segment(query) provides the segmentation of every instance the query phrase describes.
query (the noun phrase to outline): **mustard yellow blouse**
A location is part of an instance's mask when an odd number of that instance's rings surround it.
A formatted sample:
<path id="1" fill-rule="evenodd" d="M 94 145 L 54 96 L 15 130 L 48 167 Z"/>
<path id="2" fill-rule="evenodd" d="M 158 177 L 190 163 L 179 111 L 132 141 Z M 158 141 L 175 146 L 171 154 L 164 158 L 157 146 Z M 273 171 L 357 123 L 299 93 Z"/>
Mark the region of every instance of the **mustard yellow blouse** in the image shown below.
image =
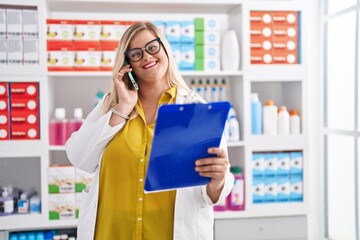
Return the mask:
<path id="1" fill-rule="evenodd" d="M 139 100 L 136 107 L 139 114 L 136 118 L 128 122 L 124 127 L 111 141 L 105 150 L 102 159 L 102 164 L 100 174 L 99 199 L 95 233 L 95 240 L 168 240 L 173 239 L 174 206 L 175 202 L 176 191 L 169 191 L 157 193 L 144 194 L 144 189 L 145 175 L 148 163 L 154 131 L 155 124 L 146 125 L 143 108 Z M 176 87 L 172 87 L 168 91 L 164 92 L 159 100 L 159 104 L 175 103 L 176 91 Z"/>

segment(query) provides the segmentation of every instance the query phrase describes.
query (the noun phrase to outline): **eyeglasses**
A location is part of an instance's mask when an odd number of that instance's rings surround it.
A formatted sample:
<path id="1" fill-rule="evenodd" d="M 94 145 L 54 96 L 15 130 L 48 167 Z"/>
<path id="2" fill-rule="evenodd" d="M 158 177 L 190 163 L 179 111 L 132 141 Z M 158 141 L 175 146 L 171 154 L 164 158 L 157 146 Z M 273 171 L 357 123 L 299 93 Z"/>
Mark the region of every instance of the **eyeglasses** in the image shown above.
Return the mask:
<path id="1" fill-rule="evenodd" d="M 126 51 L 124 52 L 125 56 L 133 62 L 135 62 L 140 61 L 143 57 L 143 50 L 144 50 L 151 55 L 153 55 L 159 52 L 161 48 L 161 39 L 159 38 L 155 38 L 157 39 L 152 40 L 146 44 L 144 48 L 133 48 Z"/>

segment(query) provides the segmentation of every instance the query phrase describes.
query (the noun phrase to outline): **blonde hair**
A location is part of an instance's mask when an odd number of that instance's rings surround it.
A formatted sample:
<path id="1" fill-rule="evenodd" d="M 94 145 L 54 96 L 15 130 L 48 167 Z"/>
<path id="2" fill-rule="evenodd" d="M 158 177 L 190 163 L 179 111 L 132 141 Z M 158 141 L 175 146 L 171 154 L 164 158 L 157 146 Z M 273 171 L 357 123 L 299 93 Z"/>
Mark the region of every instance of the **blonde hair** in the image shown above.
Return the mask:
<path id="1" fill-rule="evenodd" d="M 157 28 L 157 27 L 150 22 L 137 22 L 129 27 L 124 33 L 119 43 L 118 49 L 116 55 L 116 60 L 113 68 L 112 75 L 112 80 L 117 74 L 121 68 L 124 64 L 125 58 L 124 52 L 128 49 L 130 43 L 137 33 L 144 30 L 148 30 L 156 36 L 161 38 L 162 46 L 167 56 L 169 64 L 166 73 L 166 77 L 169 86 L 179 86 L 183 87 L 187 89 L 189 88 L 184 80 L 181 75 L 176 65 L 170 45 L 166 39 Z M 118 103 L 118 96 L 115 85 L 113 81 L 111 81 L 111 90 L 107 95 L 104 102 L 103 109 L 104 113 L 106 113 L 113 107 Z M 137 114 L 134 108 L 130 115 L 133 117 Z"/>

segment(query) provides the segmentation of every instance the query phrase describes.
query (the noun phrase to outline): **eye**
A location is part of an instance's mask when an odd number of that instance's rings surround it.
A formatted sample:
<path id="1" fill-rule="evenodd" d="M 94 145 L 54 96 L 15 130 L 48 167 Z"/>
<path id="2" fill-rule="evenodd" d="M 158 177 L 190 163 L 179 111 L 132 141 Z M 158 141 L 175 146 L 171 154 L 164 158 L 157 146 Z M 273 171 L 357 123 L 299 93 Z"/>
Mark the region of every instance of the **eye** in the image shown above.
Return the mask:
<path id="1" fill-rule="evenodd" d="M 131 56 L 128 56 L 132 59 L 141 57 L 142 53 L 140 49 L 140 51 L 138 50 L 133 50 L 135 51 L 131 51 L 129 55 Z"/>

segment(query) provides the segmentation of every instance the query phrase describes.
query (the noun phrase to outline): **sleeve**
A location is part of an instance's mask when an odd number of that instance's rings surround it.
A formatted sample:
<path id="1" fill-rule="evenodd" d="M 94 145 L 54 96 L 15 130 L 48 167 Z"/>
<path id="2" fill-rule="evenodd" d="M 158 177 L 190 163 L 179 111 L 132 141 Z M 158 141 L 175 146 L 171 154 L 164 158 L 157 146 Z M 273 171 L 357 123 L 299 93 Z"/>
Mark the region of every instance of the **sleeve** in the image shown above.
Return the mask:
<path id="1" fill-rule="evenodd" d="M 109 126 L 109 120 L 111 116 L 111 111 L 109 111 L 105 114 L 102 113 L 101 109 L 104 102 L 104 98 L 91 112 L 87 117 L 81 127 L 78 131 L 73 133 L 66 143 L 65 146 L 67 156 L 71 163 L 76 167 L 80 169 L 90 173 L 94 172 L 97 167 L 99 163 L 100 158 L 104 150 L 109 142 L 116 134 L 119 131 L 125 126 L 125 122 L 113 127 Z"/>
<path id="2" fill-rule="evenodd" d="M 231 191 L 233 187 L 234 183 L 234 177 L 232 173 L 230 173 L 230 163 L 229 163 L 226 175 L 225 176 L 225 182 L 222 190 L 218 200 L 216 203 L 213 203 L 209 196 L 208 195 L 206 189 L 206 185 L 201 187 L 203 188 L 201 189 L 202 193 L 203 200 L 206 201 L 208 205 L 212 206 L 220 202 L 226 198 Z M 225 136 L 223 134 L 222 139 L 220 144 L 220 148 L 224 149 L 228 157 L 228 154 L 226 140 Z"/>

